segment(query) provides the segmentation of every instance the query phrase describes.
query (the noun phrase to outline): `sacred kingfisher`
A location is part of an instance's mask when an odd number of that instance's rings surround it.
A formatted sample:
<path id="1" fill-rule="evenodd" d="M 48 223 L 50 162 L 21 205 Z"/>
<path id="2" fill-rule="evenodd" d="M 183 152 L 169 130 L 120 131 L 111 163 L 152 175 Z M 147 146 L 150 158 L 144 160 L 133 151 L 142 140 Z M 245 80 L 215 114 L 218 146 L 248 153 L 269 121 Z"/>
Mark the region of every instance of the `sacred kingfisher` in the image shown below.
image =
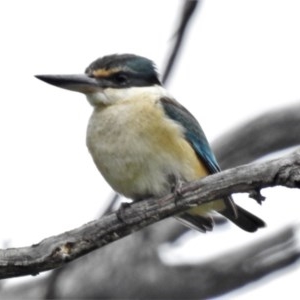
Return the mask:
<path id="1" fill-rule="evenodd" d="M 156 68 L 153 62 L 147 58 L 131 54 L 113 55 L 102 57 L 91 63 L 85 70 L 85 74 L 73 75 L 36 75 L 38 79 L 58 87 L 83 93 L 94 109 L 88 125 L 86 144 L 98 169 L 106 180 L 115 191 L 135 201 L 151 197 L 160 197 L 173 191 L 179 182 L 191 181 L 220 171 L 217 161 L 199 124 L 192 114 L 172 97 L 161 84 Z M 230 196 L 201 206 L 189 209 L 175 217 L 186 224 L 203 232 L 212 229 L 213 223 L 209 213 L 215 210 L 246 231 L 253 232 L 265 225 L 262 220 L 235 204 Z"/>

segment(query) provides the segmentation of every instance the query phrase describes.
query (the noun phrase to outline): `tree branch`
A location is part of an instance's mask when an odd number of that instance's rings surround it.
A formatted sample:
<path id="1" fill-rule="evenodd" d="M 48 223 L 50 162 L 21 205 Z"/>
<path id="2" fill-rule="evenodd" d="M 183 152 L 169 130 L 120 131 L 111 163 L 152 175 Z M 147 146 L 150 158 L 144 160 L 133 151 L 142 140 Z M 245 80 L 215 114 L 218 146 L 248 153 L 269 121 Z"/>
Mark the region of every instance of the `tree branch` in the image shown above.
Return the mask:
<path id="1" fill-rule="evenodd" d="M 300 122 L 300 107 L 299 103 L 297 103 L 283 108 L 281 107 L 275 110 L 266 112 L 238 126 L 224 134 L 213 143 L 212 147 L 220 165 L 224 169 L 247 163 L 270 153 L 292 147 L 300 144 L 299 126 Z"/>
<path id="2" fill-rule="evenodd" d="M 201 1 L 195 0 L 186 0 L 183 5 L 181 18 L 178 29 L 177 30 L 175 36 L 176 38 L 171 53 L 168 58 L 164 72 L 162 74 L 162 83 L 165 85 L 170 76 L 171 72 L 174 68 L 174 65 L 177 57 L 183 44 L 184 36 L 185 38 L 187 28 L 190 21 L 192 17 L 195 12 L 198 5 Z"/>
<path id="3" fill-rule="evenodd" d="M 159 258 L 156 251 L 151 246 L 152 241 L 147 239 L 139 232 L 121 241 L 122 247 L 119 251 L 115 264 L 106 269 L 102 270 L 99 282 L 99 272 L 95 268 L 87 267 L 89 261 L 102 268 L 103 264 L 103 252 L 111 255 L 111 245 L 92 255 L 90 259 L 86 258 L 81 264 L 76 264 L 61 275 L 56 291 L 55 297 L 61 299 L 81 298 L 90 299 L 165 299 L 207 299 L 224 293 L 258 279 L 271 272 L 280 269 L 284 266 L 292 265 L 300 256 L 299 246 L 297 242 L 299 235 L 299 228 L 290 226 L 274 234 L 259 240 L 252 244 L 248 244 L 199 263 L 179 265 L 166 265 Z M 68 274 L 77 283 L 68 288 L 63 287 L 68 283 Z M 144 250 L 144 254 L 137 257 L 134 253 L 136 248 Z M 88 273 L 89 281 L 83 284 L 79 284 Z M 151 235 L 153 225 L 145 230 Z M 121 253 L 125 250 L 127 254 L 125 258 Z M 158 224 L 156 229 L 161 228 L 162 224 Z M 114 278 L 106 276 L 110 273 Z"/>
<path id="4" fill-rule="evenodd" d="M 59 235 L 48 238 L 38 244 L 28 247 L 0 250 L 0 278 L 6 278 L 24 275 L 34 275 L 40 272 L 56 268 L 85 254 L 102 247 L 127 235 L 167 217 L 174 215 L 191 207 L 224 197 L 232 193 L 243 192 L 279 185 L 294 188 L 300 188 L 300 150 L 289 155 L 275 160 L 257 164 L 253 164 L 242 166 L 209 176 L 198 181 L 187 183 L 181 189 L 182 196 L 176 198 L 173 193 L 159 199 L 148 199 L 130 205 L 122 214 L 124 221 L 119 220 L 118 213 L 113 213 L 91 222 L 81 227 Z"/>

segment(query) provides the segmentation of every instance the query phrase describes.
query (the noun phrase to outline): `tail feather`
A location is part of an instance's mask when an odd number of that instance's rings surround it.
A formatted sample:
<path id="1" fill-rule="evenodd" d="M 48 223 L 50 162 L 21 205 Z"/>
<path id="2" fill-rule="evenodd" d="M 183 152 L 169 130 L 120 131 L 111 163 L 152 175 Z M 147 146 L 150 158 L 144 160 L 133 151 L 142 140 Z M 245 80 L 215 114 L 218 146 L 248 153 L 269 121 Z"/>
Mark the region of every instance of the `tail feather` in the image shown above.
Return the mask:
<path id="1" fill-rule="evenodd" d="M 236 209 L 237 211 L 237 215 L 235 215 L 235 214 L 229 206 L 229 208 L 227 207 L 223 210 L 218 213 L 220 213 L 242 229 L 248 232 L 254 232 L 258 230 L 258 229 L 266 226 L 265 222 L 256 216 L 239 206 L 235 204 Z"/>
<path id="2" fill-rule="evenodd" d="M 199 231 L 205 233 L 208 231 L 212 231 L 213 227 L 213 220 L 211 217 L 207 216 L 206 216 L 191 214 L 187 212 L 184 212 L 175 217 L 178 220 L 184 225 L 185 225 L 191 228 Z"/>
<path id="3" fill-rule="evenodd" d="M 222 208 L 224 209 L 217 211 L 221 214 L 242 229 L 248 232 L 254 232 L 261 228 L 266 226 L 265 222 L 256 216 L 241 207 L 237 205 L 233 201 L 229 204 Z M 192 209 L 191 211 L 187 211 L 180 214 L 175 217 L 178 220 L 185 225 L 191 228 L 199 231 L 204 233 L 213 229 L 214 222 L 212 218 L 207 214 L 204 215 L 199 213 L 195 214 Z M 235 206 L 233 210 L 232 204 Z M 225 200 L 232 200 L 231 198 Z"/>

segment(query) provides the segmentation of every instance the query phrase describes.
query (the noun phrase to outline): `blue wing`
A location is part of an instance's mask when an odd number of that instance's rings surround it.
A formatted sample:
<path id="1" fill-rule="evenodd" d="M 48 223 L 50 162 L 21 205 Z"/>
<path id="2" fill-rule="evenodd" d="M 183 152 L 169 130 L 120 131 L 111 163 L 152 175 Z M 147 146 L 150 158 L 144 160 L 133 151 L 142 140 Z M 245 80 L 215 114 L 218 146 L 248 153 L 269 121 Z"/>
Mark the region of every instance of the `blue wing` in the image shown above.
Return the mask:
<path id="1" fill-rule="evenodd" d="M 185 137 L 192 146 L 201 161 L 203 161 L 208 170 L 212 173 L 216 173 L 220 171 L 219 166 L 200 125 L 190 112 L 177 102 L 171 99 L 165 97 L 160 99 L 165 112 L 168 117 L 182 125 L 185 130 Z M 232 198 L 229 196 L 223 199 L 228 206 L 222 211 L 219 212 L 238 226 L 249 232 L 254 232 L 259 228 L 265 226 L 265 223 L 260 219 L 249 212 L 238 206 L 234 203 Z M 207 230 L 203 221 L 196 220 L 196 227 L 198 227 L 200 222 L 200 230 Z M 183 218 L 189 223 L 189 217 L 184 216 Z"/>
<path id="2" fill-rule="evenodd" d="M 185 131 L 185 136 L 188 141 L 192 146 L 198 156 L 208 169 L 210 173 L 215 173 L 220 171 L 220 169 L 216 159 L 211 149 L 204 133 L 200 125 L 190 112 L 177 102 L 165 97 L 160 99 L 163 106 L 165 112 L 168 117 L 178 122 L 184 127 Z"/>

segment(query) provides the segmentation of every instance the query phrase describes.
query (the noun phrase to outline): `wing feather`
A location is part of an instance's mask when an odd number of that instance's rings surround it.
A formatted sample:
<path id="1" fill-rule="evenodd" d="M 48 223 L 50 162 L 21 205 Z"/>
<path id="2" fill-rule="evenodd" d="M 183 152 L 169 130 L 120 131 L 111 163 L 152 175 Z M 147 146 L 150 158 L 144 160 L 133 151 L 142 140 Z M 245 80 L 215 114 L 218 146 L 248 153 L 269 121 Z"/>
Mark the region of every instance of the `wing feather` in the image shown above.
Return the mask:
<path id="1" fill-rule="evenodd" d="M 187 140 L 192 146 L 194 150 L 198 156 L 204 163 L 210 173 L 215 173 L 220 171 L 220 169 L 216 159 L 210 147 L 206 137 L 199 123 L 189 111 L 179 103 L 172 99 L 165 97 L 160 99 L 163 106 L 165 112 L 168 117 L 177 122 L 181 124 L 185 130 L 185 136 Z"/>
<path id="2" fill-rule="evenodd" d="M 199 123 L 189 111 L 179 103 L 173 99 L 162 97 L 161 102 L 166 115 L 171 119 L 179 123 L 184 128 L 187 141 L 191 144 L 195 152 L 208 169 L 210 173 L 216 173 L 220 171 L 220 168 L 203 131 Z M 253 232 L 260 228 L 265 226 L 265 222 L 260 219 L 249 212 L 238 206 L 234 203 L 232 197 L 230 196 L 223 199 L 226 204 L 226 208 L 222 211 L 219 212 L 238 226 L 249 232 Z M 202 220 L 199 221 L 198 228 L 200 226 L 202 230 L 208 230 L 210 227 L 204 224 Z M 195 227 L 195 220 L 191 222 L 190 218 L 184 218 L 184 219 Z"/>

